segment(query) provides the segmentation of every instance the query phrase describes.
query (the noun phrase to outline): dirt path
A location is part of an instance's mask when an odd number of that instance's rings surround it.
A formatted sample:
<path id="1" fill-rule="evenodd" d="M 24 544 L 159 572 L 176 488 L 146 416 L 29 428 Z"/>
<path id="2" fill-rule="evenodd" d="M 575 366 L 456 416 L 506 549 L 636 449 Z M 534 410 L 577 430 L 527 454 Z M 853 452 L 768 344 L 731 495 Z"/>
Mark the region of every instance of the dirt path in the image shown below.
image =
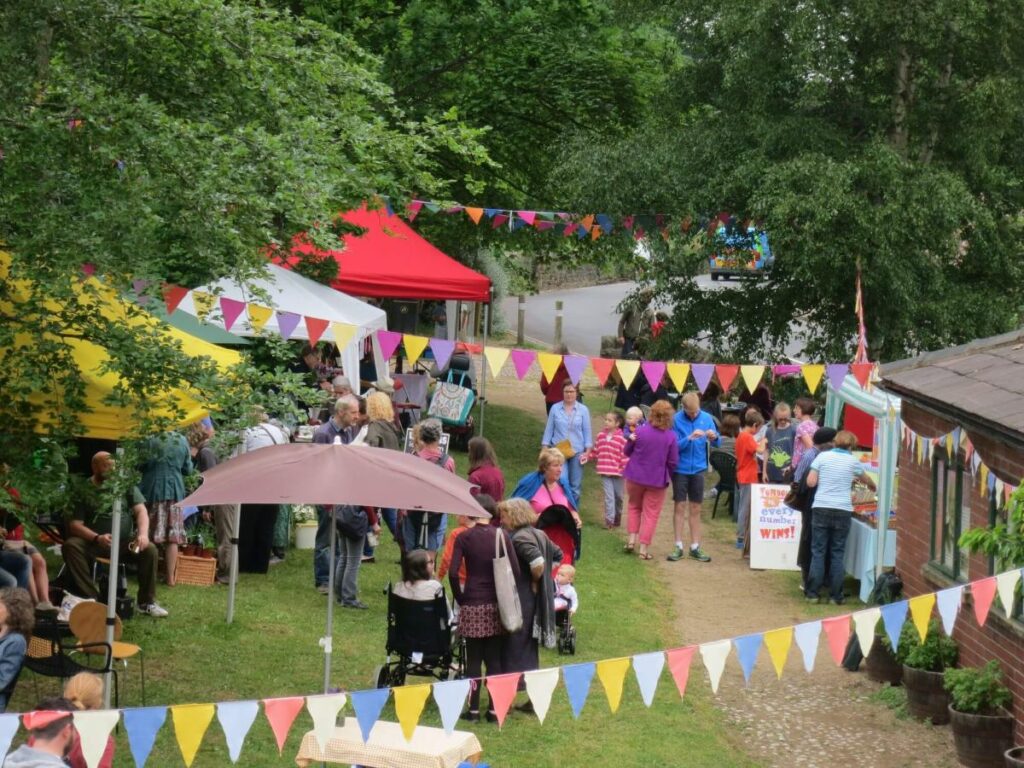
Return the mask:
<path id="1" fill-rule="evenodd" d="M 864 673 L 850 673 L 835 665 L 822 638 L 813 674 L 806 674 L 796 645 L 791 649 L 782 679 L 778 680 L 765 650 L 761 652 L 748 687 L 734 656 L 730 656 L 715 701 L 726 715 L 736 746 L 764 766 L 859 766 L 865 768 L 927 767 L 954 768 L 957 764 L 948 728 L 937 728 L 897 717 L 893 711 L 871 698 L 883 687 L 869 680 Z M 657 577 L 669 586 L 674 599 L 679 644 L 702 643 L 804 622 L 839 613 L 839 609 L 807 607 L 789 574 L 751 571 L 734 548 L 734 530 L 727 513 L 710 522 L 711 502 L 705 504 L 705 548 L 714 560 L 706 564 L 687 559 L 674 564 L 664 559 L 672 547 L 671 502 L 667 500 L 651 550 L 656 559 L 650 564 Z M 511 405 L 544 415 L 544 405 L 534 375 L 521 382 L 508 375 L 488 383 L 487 398 L 492 402 Z M 698 655 L 694 659 L 691 679 L 706 685 L 706 676 Z"/>

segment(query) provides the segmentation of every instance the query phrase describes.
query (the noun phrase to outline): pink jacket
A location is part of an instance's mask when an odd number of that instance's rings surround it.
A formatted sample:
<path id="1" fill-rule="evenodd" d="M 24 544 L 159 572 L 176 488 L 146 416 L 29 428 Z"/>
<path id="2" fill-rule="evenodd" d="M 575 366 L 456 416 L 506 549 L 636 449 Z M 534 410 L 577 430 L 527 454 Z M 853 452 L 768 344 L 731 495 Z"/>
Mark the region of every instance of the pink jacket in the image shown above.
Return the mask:
<path id="1" fill-rule="evenodd" d="M 590 457 L 596 461 L 596 470 L 599 475 L 618 477 L 622 475 L 628 460 L 624 452 L 627 441 L 621 430 L 616 429 L 610 434 L 603 431 L 596 436 Z"/>

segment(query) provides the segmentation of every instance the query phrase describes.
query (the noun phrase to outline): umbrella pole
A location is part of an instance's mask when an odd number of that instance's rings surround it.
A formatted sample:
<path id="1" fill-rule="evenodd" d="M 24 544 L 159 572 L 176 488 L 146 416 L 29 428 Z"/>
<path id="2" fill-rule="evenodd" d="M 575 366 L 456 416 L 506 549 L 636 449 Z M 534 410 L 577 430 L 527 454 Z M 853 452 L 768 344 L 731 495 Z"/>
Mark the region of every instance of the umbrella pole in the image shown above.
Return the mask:
<path id="1" fill-rule="evenodd" d="M 325 695 L 329 692 L 332 651 L 334 603 L 336 571 L 336 518 L 333 506 L 330 506 L 330 553 L 327 608 L 325 635 L 320 639 L 320 644 L 324 651 L 324 680 L 323 691 Z"/>
<path id="2" fill-rule="evenodd" d="M 484 358 L 481 362 L 480 397 L 480 436 L 484 436 L 484 422 L 486 402 L 486 383 L 487 379 L 486 362 Z M 483 348 L 486 349 L 488 338 L 490 315 L 490 301 L 483 306 Z"/>
<path id="3" fill-rule="evenodd" d="M 111 527 L 111 549 L 109 563 L 107 598 L 107 612 L 105 632 L 105 641 L 112 649 L 116 620 L 116 595 L 118 580 L 118 572 L 119 550 L 121 534 L 120 527 L 123 500 L 120 495 L 113 501 Z M 110 709 L 111 699 L 111 687 L 113 671 L 111 666 L 104 674 L 104 709 Z M 119 447 L 117 453 L 122 454 Z"/>
<path id="4" fill-rule="evenodd" d="M 233 623 L 235 603 L 236 587 L 238 576 L 238 549 L 239 535 L 241 524 L 241 504 L 235 504 L 233 535 L 230 541 L 231 545 L 231 559 L 229 575 L 229 584 L 226 623 L 230 624 Z"/>

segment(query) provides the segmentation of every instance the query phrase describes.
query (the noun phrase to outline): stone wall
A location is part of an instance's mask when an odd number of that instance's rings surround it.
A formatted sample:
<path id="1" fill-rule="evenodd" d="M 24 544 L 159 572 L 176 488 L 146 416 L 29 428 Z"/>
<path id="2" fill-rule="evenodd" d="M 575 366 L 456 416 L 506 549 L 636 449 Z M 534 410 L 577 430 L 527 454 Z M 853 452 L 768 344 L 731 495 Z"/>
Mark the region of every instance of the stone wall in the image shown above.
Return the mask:
<path id="1" fill-rule="evenodd" d="M 564 268 L 556 264 L 540 265 L 537 270 L 537 291 L 577 288 L 609 283 L 620 282 L 628 278 L 615 274 L 609 274 L 593 265 L 584 265 L 569 269 Z"/>

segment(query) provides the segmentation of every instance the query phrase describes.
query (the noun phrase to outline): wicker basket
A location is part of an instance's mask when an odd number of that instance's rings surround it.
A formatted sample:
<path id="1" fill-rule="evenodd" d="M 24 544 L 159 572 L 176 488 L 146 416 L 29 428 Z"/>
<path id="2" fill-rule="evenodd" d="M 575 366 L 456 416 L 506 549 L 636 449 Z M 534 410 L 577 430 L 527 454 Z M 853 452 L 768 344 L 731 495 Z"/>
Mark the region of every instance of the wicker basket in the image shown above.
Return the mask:
<path id="1" fill-rule="evenodd" d="M 213 558 L 205 558 L 180 555 L 177 559 L 175 570 L 175 582 L 178 584 L 200 586 L 212 586 L 215 581 L 217 560 Z"/>

